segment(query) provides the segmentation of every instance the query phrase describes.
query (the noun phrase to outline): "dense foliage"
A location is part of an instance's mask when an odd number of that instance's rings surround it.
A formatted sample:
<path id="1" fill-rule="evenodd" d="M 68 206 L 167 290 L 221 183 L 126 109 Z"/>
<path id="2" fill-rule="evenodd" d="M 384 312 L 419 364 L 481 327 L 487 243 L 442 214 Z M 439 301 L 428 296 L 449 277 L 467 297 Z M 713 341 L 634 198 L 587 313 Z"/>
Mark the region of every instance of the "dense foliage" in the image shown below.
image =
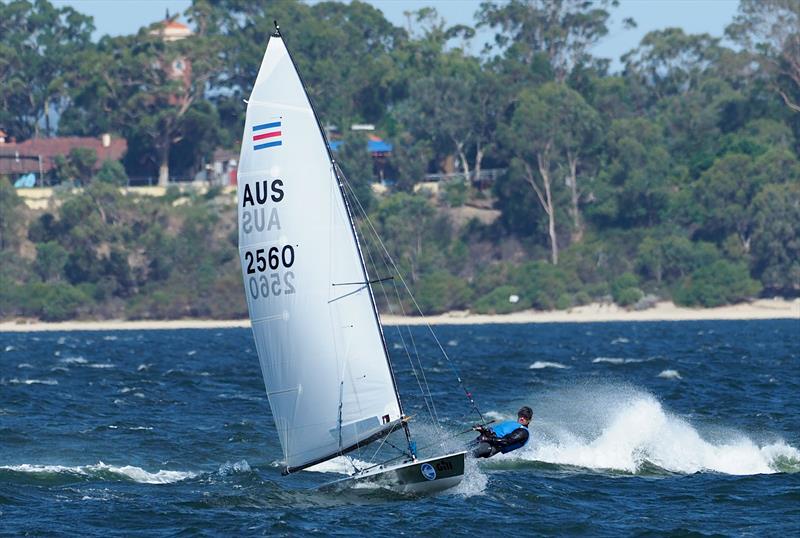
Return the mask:
<path id="1" fill-rule="evenodd" d="M 431 7 L 410 14 L 408 29 L 391 25 L 377 8 L 362 2 L 260 2 L 195 0 L 185 14 L 196 35 L 168 44 L 146 27 L 134 35 L 90 40 L 93 21 L 70 8 L 17 0 L 0 5 L 0 128 L 18 139 L 51 134 L 97 136 L 107 131 L 126 137 L 130 146 L 124 164 L 106 162 L 91 181 L 93 157 L 76 152 L 58 162 L 65 176 L 86 178 L 84 191 L 61 193 L 48 211 L 28 210 L 4 178 L 0 183 L 0 316 L 70 317 L 225 317 L 246 315 L 236 252 L 235 208 L 231 196 L 216 193 L 185 195 L 174 189 L 161 199 L 120 193 L 127 175 L 195 174 L 215 147 L 238 148 L 246 98 L 275 19 L 279 21 L 324 124 L 374 123 L 395 148 L 383 170 L 392 185 L 388 194 L 374 195 L 367 187 L 374 173 L 360 137 L 346 133 L 339 160 L 367 214 L 361 216 L 373 274 L 385 276 L 383 247 L 370 235 L 373 227 L 425 313 L 459 309 L 501 313 L 528 308 L 566 308 L 602 299 L 641 309 L 660 297 L 687 305 L 714 306 L 765 294 L 800 295 L 800 7 L 781 0 L 742 0 L 738 16 L 726 31 L 735 49 L 708 35 L 689 35 L 674 27 L 648 33 L 636 48 L 623 56 L 623 72 L 610 73 L 608 60 L 592 56 L 591 47 L 606 35 L 613 2 L 514 0 L 482 3 L 475 25 L 495 32 L 494 41 L 477 55 L 473 28 L 447 25 Z M 489 168 L 506 170 L 492 184 L 458 181 L 441 186 L 436 196 L 415 188 L 428 173 L 454 169 L 470 179 Z M 391 295 L 380 302 L 383 309 L 413 313 L 416 305 Z M 192 67 L 180 80 L 162 67 L 182 59 Z"/>

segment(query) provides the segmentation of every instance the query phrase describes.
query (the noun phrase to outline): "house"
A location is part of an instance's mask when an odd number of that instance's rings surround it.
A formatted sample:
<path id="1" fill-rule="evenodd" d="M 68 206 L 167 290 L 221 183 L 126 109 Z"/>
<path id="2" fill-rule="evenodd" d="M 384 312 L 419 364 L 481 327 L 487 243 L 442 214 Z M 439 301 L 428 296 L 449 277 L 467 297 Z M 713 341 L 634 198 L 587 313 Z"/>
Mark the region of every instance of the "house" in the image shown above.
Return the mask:
<path id="1" fill-rule="evenodd" d="M 94 150 L 97 155 L 97 160 L 93 169 L 98 170 L 105 160 L 120 160 L 127 151 L 127 141 L 123 138 L 115 138 L 108 134 L 104 134 L 100 138 L 74 137 L 33 138 L 20 143 L 10 142 L 4 137 L 0 137 L 0 173 L 13 179 L 31 173 L 36 175 L 38 185 L 42 186 L 42 178 L 55 168 L 55 160 L 57 156 L 67 156 L 71 150 L 78 148 L 85 148 Z"/>

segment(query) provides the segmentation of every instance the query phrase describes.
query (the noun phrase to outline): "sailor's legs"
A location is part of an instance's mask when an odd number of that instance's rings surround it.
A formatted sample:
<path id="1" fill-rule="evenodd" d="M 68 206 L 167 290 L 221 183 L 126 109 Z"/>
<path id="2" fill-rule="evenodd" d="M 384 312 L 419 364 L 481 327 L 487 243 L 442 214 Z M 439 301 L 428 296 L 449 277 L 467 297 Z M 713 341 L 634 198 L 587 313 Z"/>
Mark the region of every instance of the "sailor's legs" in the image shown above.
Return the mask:
<path id="1" fill-rule="evenodd" d="M 473 456 L 477 458 L 488 458 L 496 454 L 499 451 L 489 443 L 484 441 L 478 443 L 477 447 L 472 452 Z"/>

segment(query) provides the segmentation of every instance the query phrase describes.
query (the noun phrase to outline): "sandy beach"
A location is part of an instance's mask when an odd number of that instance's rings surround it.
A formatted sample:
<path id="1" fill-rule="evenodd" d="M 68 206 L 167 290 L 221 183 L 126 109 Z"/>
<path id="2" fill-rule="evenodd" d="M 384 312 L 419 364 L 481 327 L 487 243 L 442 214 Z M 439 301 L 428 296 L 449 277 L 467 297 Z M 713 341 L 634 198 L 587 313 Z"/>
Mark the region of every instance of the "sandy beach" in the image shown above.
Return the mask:
<path id="1" fill-rule="evenodd" d="M 433 325 L 457 325 L 503 323 L 549 323 L 582 322 L 648 321 L 717 320 L 794 319 L 800 321 L 800 300 L 762 299 L 751 302 L 715 308 L 699 309 L 679 307 L 670 302 L 662 302 L 650 309 L 639 311 L 630 311 L 612 304 L 596 303 L 561 311 L 542 311 L 528 310 L 505 315 L 481 315 L 463 311 L 451 312 L 439 315 L 422 317 L 381 316 L 385 325 L 422 325 L 426 323 Z M 216 320 L 182 319 L 171 320 L 128 321 L 124 320 L 71 321 L 50 323 L 33 320 L 0 321 L 0 332 L 74 331 L 111 330 L 152 330 L 250 327 L 249 320 Z"/>

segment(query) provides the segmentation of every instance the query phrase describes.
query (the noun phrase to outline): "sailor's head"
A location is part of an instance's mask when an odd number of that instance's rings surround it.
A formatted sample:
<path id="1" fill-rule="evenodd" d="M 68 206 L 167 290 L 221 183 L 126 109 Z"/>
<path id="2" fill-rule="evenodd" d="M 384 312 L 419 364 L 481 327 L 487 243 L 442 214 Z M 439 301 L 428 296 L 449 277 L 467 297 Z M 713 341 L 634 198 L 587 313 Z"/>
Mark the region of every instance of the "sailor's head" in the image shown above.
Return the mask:
<path id="1" fill-rule="evenodd" d="M 517 414 L 519 419 L 516 421 L 524 426 L 528 426 L 532 419 L 533 412 L 531 408 L 527 406 L 522 406 L 519 410 Z"/>

